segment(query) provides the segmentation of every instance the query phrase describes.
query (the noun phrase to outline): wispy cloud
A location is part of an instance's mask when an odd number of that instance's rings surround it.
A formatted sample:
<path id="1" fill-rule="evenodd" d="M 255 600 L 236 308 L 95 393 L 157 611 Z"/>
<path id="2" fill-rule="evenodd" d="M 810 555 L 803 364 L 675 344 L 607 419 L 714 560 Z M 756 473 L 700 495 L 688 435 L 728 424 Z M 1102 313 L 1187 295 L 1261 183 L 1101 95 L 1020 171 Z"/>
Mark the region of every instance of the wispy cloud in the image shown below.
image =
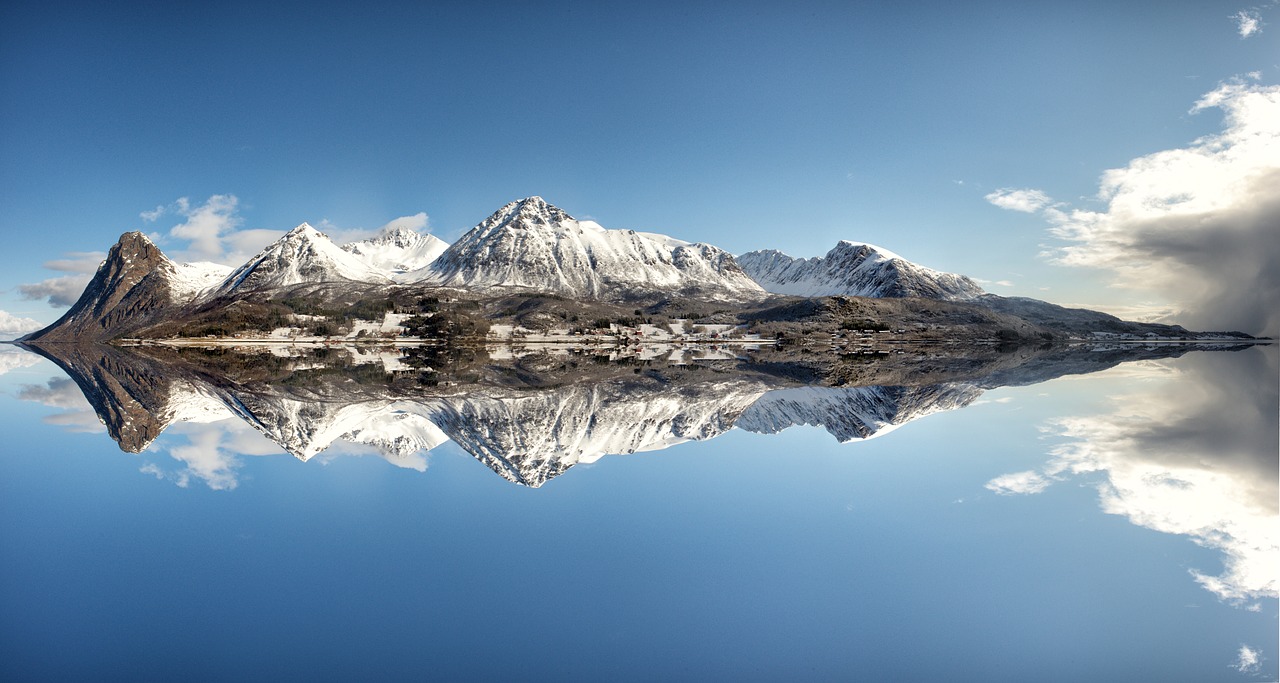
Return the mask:
<path id="1" fill-rule="evenodd" d="M 26 300 L 47 300 L 50 305 L 56 307 L 66 307 L 74 304 L 106 256 L 106 252 L 66 252 L 62 258 L 44 262 L 43 267 L 47 269 L 68 274 L 29 284 L 18 285 L 19 294 Z"/>
<path id="2" fill-rule="evenodd" d="M 47 279 L 37 283 L 18 285 L 19 294 L 26 300 L 46 300 L 53 307 L 68 307 L 75 303 L 93 276 L 87 275 L 70 275 Z"/>
<path id="3" fill-rule="evenodd" d="M 1242 39 L 1246 39 L 1260 32 L 1262 28 L 1262 24 L 1260 14 L 1255 10 L 1242 10 L 1229 17 L 1236 22 L 1238 33 Z"/>
<path id="4" fill-rule="evenodd" d="M 1053 204 L 1053 200 L 1041 190 L 1035 189 L 1000 188 L 984 196 L 988 202 L 1003 209 L 1028 213 L 1035 213 Z"/>
<path id="5" fill-rule="evenodd" d="M 1238 651 L 1236 661 L 1230 666 L 1242 673 L 1250 674 L 1258 671 L 1261 663 L 1261 653 L 1247 645 L 1242 644 Z"/>
<path id="6" fill-rule="evenodd" d="M 1107 205 L 1103 211 L 1076 209 L 1050 202 L 1044 193 L 1034 190 L 1002 190 L 987 196 L 988 201 L 1003 208 L 1040 213 L 1050 224 L 1050 233 L 1067 243 L 1049 254 L 1057 264 L 1110 270 L 1114 286 L 1141 291 L 1176 310 L 1178 321 L 1198 329 L 1237 329 L 1256 333 L 1280 330 L 1280 242 L 1275 233 L 1280 220 L 1280 86 L 1267 86 L 1237 78 L 1205 94 L 1191 109 L 1192 114 L 1218 108 L 1226 114 L 1223 131 L 1196 140 L 1187 146 L 1146 155 L 1102 174 L 1098 198 Z"/>

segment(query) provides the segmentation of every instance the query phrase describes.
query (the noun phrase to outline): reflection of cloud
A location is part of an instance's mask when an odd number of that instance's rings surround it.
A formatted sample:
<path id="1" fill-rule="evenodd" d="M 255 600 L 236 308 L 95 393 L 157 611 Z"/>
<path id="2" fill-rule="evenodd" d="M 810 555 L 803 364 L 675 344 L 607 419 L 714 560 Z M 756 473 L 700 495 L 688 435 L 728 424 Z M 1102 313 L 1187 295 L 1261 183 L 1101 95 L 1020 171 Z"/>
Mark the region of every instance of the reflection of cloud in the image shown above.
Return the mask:
<path id="1" fill-rule="evenodd" d="M 42 422 L 62 427 L 71 432 L 98 433 L 105 430 L 105 428 L 77 385 L 67 377 L 49 379 L 45 386 L 35 385 L 23 385 L 17 395 L 19 399 L 39 403 L 47 406 L 61 409 L 63 412 L 42 417 Z"/>
<path id="2" fill-rule="evenodd" d="M 241 466 L 240 456 L 279 455 L 282 450 L 238 418 L 226 418 L 208 423 L 189 422 L 175 424 L 169 431 L 169 435 L 182 435 L 188 443 L 167 445 L 168 456 L 182 464 L 181 469 L 169 471 L 161 467 L 159 463 L 148 462 L 139 470 L 170 481 L 184 488 L 188 487 L 193 479 L 204 481 L 212 490 L 230 490 L 239 486 L 238 471 Z M 172 439 L 165 442 L 172 444 Z"/>
<path id="3" fill-rule="evenodd" d="M 1103 511 L 1127 517 L 1132 523 L 1158 531 L 1188 536 L 1200 545 L 1222 551 L 1224 571 L 1215 577 L 1192 569 L 1196 581 L 1221 598 L 1235 602 L 1279 594 L 1275 569 L 1280 563 L 1280 513 L 1276 454 L 1280 448 L 1275 422 L 1280 406 L 1275 380 L 1279 370 L 1274 347 L 1231 354 L 1193 354 L 1176 362 L 1177 374 L 1148 384 L 1141 392 L 1117 398 L 1113 413 L 1056 420 L 1057 431 L 1072 440 L 1051 450 L 1053 457 L 1041 472 L 1024 472 L 996 478 L 986 487 L 1001 493 L 1037 493 L 1056 479 L 1091 474 L 1103 475 L 1098 487 Z"/>
<path id="4" fill-rule="evenodd" d="M 40 356 L 17 347 L 5 344 L 0 346 L 0 375 L 3 375 L 13 370 L 33 366 L 38 364 L 43 360 Z"/>
<path id="5" fill-rule="evenodd" d="M 327 462 L 338 456 L 353 456 L 357 457 L 370 455 L 378 457 L 399 468 L 414 470 L 420 472 L 424 472 L 428 469 L 430 450 L 425 448 L 409 452 L 399 452 L 393 449 L 370 444 L 347 441 L 336 441 L 320 455 L 320 462 Z"/>
<path id="6" fill-rule="evenodd" d="M 1215 107 L 1226 113 L 1223 132 L 1201 138 L 1183 148 L 1161 151 L 1131 160 L 1125 167 L 1104 172 L 1098 198 L 1107 204 L 1101 212 L 1053 205 L 1044 193 L 1034 190 L 1001 190 L 986 197 L 995 205 L 1019 211 L 1038 212 L 1051 223 L 1051 233 L 1069 243 L 1058 251 L 1057 264 L 1112 270 L 1117 286 L 1147 291 L 1178 305 L 1178 321 L 1199 328 L 1275 332 L 1280 326 L 1280 243 L 1274 230 L 1280 221 L 1280 87 L 1234 80 L 1204 95 L 1191 109 L 1192 113 Z"/>
<path id="7" fill-rule="evenodd" d="M 1247 645 L 1241 645 L 1238 652 L 1236 661 L 1231 667 L 1242 673 L 1253 673 L 1259 671 L 1261 660 L 1261 653 Z"/>
<path id="8" fill-rule="evenodd" d="M 1025 494 L 1032 494 L 1041 492 L 1049 486 L 1052 481 L 1034 471 L 1024 471 L 1004 475 L 997 477 L 986 484 L 985 488 L 1002 495 Z"/>

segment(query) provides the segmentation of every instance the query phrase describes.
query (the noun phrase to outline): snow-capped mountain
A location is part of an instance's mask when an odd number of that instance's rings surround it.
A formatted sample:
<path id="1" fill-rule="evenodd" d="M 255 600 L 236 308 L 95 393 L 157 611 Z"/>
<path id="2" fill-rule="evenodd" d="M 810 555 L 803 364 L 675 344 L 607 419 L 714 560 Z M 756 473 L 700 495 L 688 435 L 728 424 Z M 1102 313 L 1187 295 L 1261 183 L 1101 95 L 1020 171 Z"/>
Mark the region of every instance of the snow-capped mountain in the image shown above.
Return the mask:
<path id="1" fill-rule="evenodd" d="M 765 292 L 744 273 L 730 254 L 712 245 L 685 242 L 662 235 L 625 230 L 609 230 L 592 221 L 579 221 L 537 196 L 506 204 L 447 249 L 423 274 L 422 281 L 457 288 L 506 288 L 537 291 L 584 299 L 607 299 L 624 300 L 657 295 L 712 297 L 738 301 L 764 298 Z"/>
<path id="2" fill-rule="evenodd" d="M 423 234 L 406 227 L 395 227 L 371 238 L 342 245 L 342 249 L 352 254 L 371 268 L 396 281 L 409 281 L 408 274 L 426 268 L 450 246 L 432 234 Z"/>
<path id="3" fill-rule="evenodd" d="M 275 289 L 296 285 L 346 281 L 373 284 L 390 284 L 390 279 L 351 252 L 344 250 L 307 223 L 302 223 L 248 261 L 225 278 L 214 294 L 220 296 L 236 293 Z"/>
<path id="4" fill-rule="evenodd" d="M 781 389 L 768 392 L 747 409 L 737 421 L 736 426 L 750 432 L 772 434 L 796 425 L 820 426 L 842 443 L 858 439 L 868 439 L 885 434 L 910 421 L 935 413 L 962 408 L 977 399 L 984 391 L 971 384 L 948 383 L 918 387 L 868 386 L 844 388 L 822 387 L 805 387 Z"/>
<path id="5" fill-rule="evenodd" d="M 969 300 L 984 294 L 983 290 L 968 277 L 934 270 L 916 264 L 880 247 L 848 241 L 842 241 L 823 257 L 794 258 L 776 250 L 753 251 L 739 256 L 737 260 L 742 269 L 763 288 L 772 293 L 811 297 L 841 295 L 872 297 L 919 297 L 950 300 Z"/>
<path id="6" fill-rule="evenodd" d="M 209 262 L 197 262 L 185 263 L 173 262 L 175 272 L 171 282 L 173 296 L 177 302 L 188 303 L 196 300 L 209 293 L 223 283 L 233 271 L 232 267 Z"/>

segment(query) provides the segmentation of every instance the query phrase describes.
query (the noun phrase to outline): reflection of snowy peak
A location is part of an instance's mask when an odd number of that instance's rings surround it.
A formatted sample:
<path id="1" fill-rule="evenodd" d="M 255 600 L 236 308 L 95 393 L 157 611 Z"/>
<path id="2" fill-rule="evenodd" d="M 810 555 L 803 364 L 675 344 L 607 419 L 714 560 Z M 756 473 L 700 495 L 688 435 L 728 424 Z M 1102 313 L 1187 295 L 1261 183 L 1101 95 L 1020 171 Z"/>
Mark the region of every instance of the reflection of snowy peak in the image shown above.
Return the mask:
<path id="1" fill-rule="evenodd" d="M 507 204 L 452 245 L 431 265 L 430 281 L 453 287 L 512 287 L 589 299 L 621 299 L 658 294 L 712 296 L 736 300 L 761 298 L 765 293 L 745 274 L 729 253 L 708 244 L 690 244 L 661 235 L 624 230 L 608 230 L 591 221 L 579 221 L 536 196 Z"/>
<path id="2" fill-rule="evenodd" d="M 377 284 L 389 283 L 389 279 L 355 256 L 334 244 L 329 238 L 304 222 L 270 245 L 227 277 L 216 292 L 221 295 L 232 293 L 286 287 L 293 285 L 340 281 L 350 281 Z"/>
<path id="3" fill-rule="evenodd" d="M 350 253 L 374 270 L 396 280 L 405 279 L 406 274 L 426 267 L 448 248 L 448 244 L 430 234 L 422 234 L 405 227 L 397 227 L 368 239 L 345 244 L 340 248 Z"/>
<path id="4" fill-rule="evenodd" d="M 607 454 L 624 454 L 662 449 L 682 442 L 714 438 L 731 428 L 736 417 L 765 390 L 756 382 L 730 381 L 684 387 L 638 386 L 627 383 L 576 385 L 557 389 L 497 396 L 474 395 L 445 399 L 433 419 L 458 445 L 509 481 L 536 488 L 576 464 L 593 462 Z"/>
<path id="5" fill-rule="evenodd" d="M 450 439 L 427 417 L 424 403 L 398 402 L 379 412 L 374 413 L 350 431 L 340 436 L 343 440 L 372 446 L 389 459 L 405 460 L 410 456 L 421 451 L 432 449 Z"/>
<path id="6" fill-rule="evenodd" d="M 768 392 L 743 413 L 736 425 L 745 430 L 758 433 L 776 433 L 795 425 L 822 426 L 841 442 L 869 438 L 883 434 L 907 422 L 933 413 L 956 409 L 966 406 L 982 394 L 982 390 L 969 384 L 941 384 L 922 387 L 899 387 L 871 386 L 847 388 L 813 387 L 781 389 Z"/>
<path id="7" fill-rule="evenodd" d="M 842 241 L 823 257 L 797 259 L 775 250 L 754 251 L 739 256 L 738 261 L 742 268 L 766 290 L 773 293 L 803 296 L 824 296 L 841 295 L 875 297 L 920 297 L 953 300 L 967 300 L 983 294 L 983 290 L 968 277 L 933 270 L 908 261 L 893 253 L 872 245 Z"/>

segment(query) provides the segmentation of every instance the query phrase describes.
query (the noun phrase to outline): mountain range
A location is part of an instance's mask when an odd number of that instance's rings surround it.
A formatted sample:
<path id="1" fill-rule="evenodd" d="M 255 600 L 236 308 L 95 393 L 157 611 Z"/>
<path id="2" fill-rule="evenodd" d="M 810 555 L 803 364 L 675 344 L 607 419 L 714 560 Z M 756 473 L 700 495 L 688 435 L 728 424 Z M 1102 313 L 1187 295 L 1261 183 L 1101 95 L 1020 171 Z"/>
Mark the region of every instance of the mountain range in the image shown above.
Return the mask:
<path id="1" fill-rule="evenodd" d="M 1100 329 L 1127 333 L 1186 334 L 1180 327 L 1137 326 L 1100 313 L 1066 309 L 1034 300 L 1007 299 L 987 294 L 970 278 L 924 267 L 875 246 L 843 240 L 823 257 L 796 259 L 777 251 L 755 251 L 737 257 L 710 244 L 692 243 L 655 233 L 607 229 L 592 221 L 576 219 L 537 196 L 507 203 L 450 246 L 433 236 L 401 227 L 365 240 L 340 245 L 304 222 L 235 269 L 208 263 L 182 264 L 171 261 L 146 236 L 134 231 L 120 237 L 76 304 L 60 320 L 24 339 L 49 342 L 103 341 L 130 335 L 148 336 L 153 327 L 202 315 L 242 321 L 250 308 L 260 315 L 265 302 L 311 297 L 315 306 L 344 305 L 360 297 L 386 297 L 405 290 L 445 298 L 555 297 L 564 300 L 654 311 L 700 303 L 737 311 L 774 306 L 781 297 L 828 297 L 911 298 L 951 302 L 1028 320 L 1045 338 Z"/>

